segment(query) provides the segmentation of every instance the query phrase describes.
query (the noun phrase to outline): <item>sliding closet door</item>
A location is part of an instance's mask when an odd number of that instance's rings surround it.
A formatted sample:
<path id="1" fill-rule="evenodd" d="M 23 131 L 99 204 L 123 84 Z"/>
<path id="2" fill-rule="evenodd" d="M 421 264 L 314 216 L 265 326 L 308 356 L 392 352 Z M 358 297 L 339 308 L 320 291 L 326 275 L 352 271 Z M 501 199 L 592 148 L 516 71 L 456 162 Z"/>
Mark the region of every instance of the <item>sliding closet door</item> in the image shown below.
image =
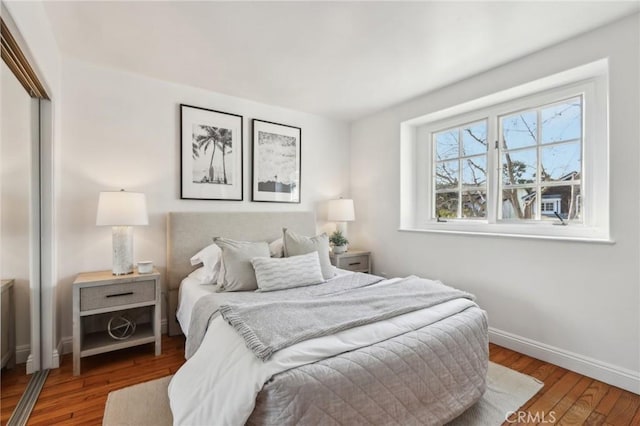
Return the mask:
<path id="1" fill-rule="evenodd" d="M 32 282 L 31 275 L 40 273 L 33 268 L 40 262 L 36 255 L 40 248 L 36 247 L 39 236 L 37 231 L 31 224 L 39 220 L 37 209 L 38 197 L 38 181 L 34 182 L 34 171 L 33 166 L 37 164 L 38 130 L 38 100 L 30 97 L 11 71 L 2 62 L 1 67 L 1 121 L 0 158 L 1 175 L 0 180 L 0 213 L 1 217 L 0 232 L 0 273 L 3 279 L 14 279 L 16 342 L 19 363 L 26 362 L 31 342 L 30 334 L 30 295 L 32 287 L 38 283 Z"/>
<path id="2" fill-rule="evenodd" d="M 28 370 L 34 371 L 40 369 L 40 354 L 39 321 L 32 322 L 33 313 L 39 311 L 40 273 L 40 241 L 39 223 L 40 219 L 39 192 L 39 100 L 30 96 L 5 63 L 1 61 L 0 66 L 0 275 L 3 284 L 0 335 L 2 343 L 2 392 L 10 384 L 12 393 L 20 391 L 20 386 L 27 386 L 25 379 L 11 383 L 11 377 L 23 377 Z M 9 405 L 3 398 L 2 423 L 6 422 L 7 410 L 18 401 L 11 400 Z"/>

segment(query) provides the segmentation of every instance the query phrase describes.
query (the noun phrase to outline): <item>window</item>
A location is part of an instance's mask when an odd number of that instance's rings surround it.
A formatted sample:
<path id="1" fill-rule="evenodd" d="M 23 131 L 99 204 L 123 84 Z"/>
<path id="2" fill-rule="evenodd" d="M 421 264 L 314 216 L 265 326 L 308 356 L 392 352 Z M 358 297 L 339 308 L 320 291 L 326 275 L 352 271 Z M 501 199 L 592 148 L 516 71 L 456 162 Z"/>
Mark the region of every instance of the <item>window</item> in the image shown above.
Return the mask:
<path id="1" fill-rule="evenodd" d="M 434 208 L 436 217 L 453 218 L 486 218 L 487 148 L 487 125 L 486 120 L 438 132 L 432 135 L 433 147 L 435 151 L 433 169 L 435 173 L 433 180 L 435 199 Z"/>
<path id="2" fill-rule="evenodd" d="M 579 205 L 581 189 L 582 163 L 582 125 L 583 119 L 582 96 L 509 114 L 499 117 L 499 147 L 501 178 L 501 201 L 500 218 L 504 220 L 558 220 L 557 216 L 573 221 L 581 222 Z"/>
<path id="3" fill-rule="evenodd" d="M 607 60 L 588 65 L 402 123 L 401 130 L 401 229 L 441 232 L 457 232 L 609 241 L 609 225 L 607 97 Z"/>

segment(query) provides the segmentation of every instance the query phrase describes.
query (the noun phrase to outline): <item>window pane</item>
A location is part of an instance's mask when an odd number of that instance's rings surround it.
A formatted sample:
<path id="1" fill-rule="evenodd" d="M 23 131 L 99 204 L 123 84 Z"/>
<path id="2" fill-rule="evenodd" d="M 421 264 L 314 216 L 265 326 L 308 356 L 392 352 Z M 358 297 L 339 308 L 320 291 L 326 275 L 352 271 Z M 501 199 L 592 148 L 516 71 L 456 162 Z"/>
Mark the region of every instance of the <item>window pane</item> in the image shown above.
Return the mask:
<path id="1" fill-rule="evenodd" d="M 465 186 L 482 186 L 486 184 L 486 180 L 487 158 L 485 154 L 481 156 L 471 157 L 463 160 L 462 183 Z"/>
<path id="2" fill-rule="evenodd" d="M 581 165 L 581 146 L 580 142 L 575 142 L 571 143 L 566 143 L 542 148 L 541 153 L 541 177 L 543 181 L 554 181 L 563 180 L 580 179 Z"/>
<path id="3" fill-rule="evenodd" d="M 542 126 L 542 143 L 559 142 L 559 141 L 580 139 L 582 132 L 582 111 L 581 98 L 575 98 L 564 103 L 559 104 L 543 109 L 541 114 Z"/>
<path id="4" fill-rule="evenodd" d="M 486 217 L 486 189 L 471 191 L 462 193 L 462 216 L 468 218 L 482 218 Z"/>
<path id="5" fill-rule="evenodd" d="M 487 125 L 485 121 L 477 123 L 474 123 L 464 127 L 462 133 L 463 143 L 462 147 L 463 151 L 462 155 L 466 156 L 479 154 L 483 154 L 487 152 Z"/>
<path id="6" fill-rule="evenodd" d="M 537 144 L 537 116 L 535 111 L 528 111 L 501 118 L 501 122 L 503 131 L 503 149 L 512 149 L 529 146 Z"/>
<path id="7" fill-rule="evenodd" d="M 542 194 L 541 207 L 541 218 L 546 219 L 553 219 L 558 220 L 555 215 L 556 211 L 562 218 L 571 220 L 580 219 L 581 215 L 581 206 L 580 185 L 562 185 L 564 186 L 543 187 L 541 190 Z"/>
<path id="8" fill-rule="evenodd" d="M 437 163 L 436 170 L 436 190 L 447 189 L 453 189 L 458 187 L 459 177 L 459 160 L 449 161 Z"/>
<path id="9" fill-rule="evenodd" d="M 457 218 L 458 200 L 458 192 L 448 192 L 446 193 L 440 193 L 436 194 L 436 217 L 447 218 Z"/>
<path id="10" fill-rule="evenodd" d="M 502 167 L 503 181 L 504 185 L 509 185 L 535 183 L 536 172 L 537 168 L 537 149 L 528 149 L 514 152 L 507 152 L 502 155 Z"/>
<path id="11" fill-rule="evenodd" d="M 536 192 L 535 188 L 521 188 L 517 189 L 509 189 L 503 190 L 502 205 L 502 219 L 535 219 Z"/>
<path id="12" fill-rule="evenodd" d="M 458 128 L 435 134 L 436 152 L 436 159 L 439 161 L 459 157 L 459 133 Z"/>

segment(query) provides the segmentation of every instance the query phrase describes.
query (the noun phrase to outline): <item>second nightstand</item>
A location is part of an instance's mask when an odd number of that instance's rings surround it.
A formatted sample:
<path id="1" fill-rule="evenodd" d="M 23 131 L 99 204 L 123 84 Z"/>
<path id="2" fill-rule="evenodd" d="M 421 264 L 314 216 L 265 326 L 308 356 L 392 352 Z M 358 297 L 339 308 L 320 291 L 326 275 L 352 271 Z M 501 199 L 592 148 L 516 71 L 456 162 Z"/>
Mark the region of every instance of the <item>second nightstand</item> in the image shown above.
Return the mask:
<path id="1" fill-rule="evenodd" d="M 337 254 L 330 253 L 331 264 L 341 269 L 357 272 L 371 273 L 371 256 L 369 251 L 353 250 L 349 250 L 348 252 Z"/>
<path id="2" fill-rule="evenodd" d="M 151 274 L 134 274 L 115 276 L 109 271 L 92 272 L 79 274 L 73 284 L 73 365 L 74 375 L 80 374 L 80 358 L 147 343 L 155 343 L 155 355 L 161 355 L 161 326 L 160 319 L 161 309 L 160 274 L 155 269 Z M 105 321 L 125 311 L 145 318 L 147 320 L 136 325 L 134 334 L 120 340 L 113 338 L 106 329 Z"/>

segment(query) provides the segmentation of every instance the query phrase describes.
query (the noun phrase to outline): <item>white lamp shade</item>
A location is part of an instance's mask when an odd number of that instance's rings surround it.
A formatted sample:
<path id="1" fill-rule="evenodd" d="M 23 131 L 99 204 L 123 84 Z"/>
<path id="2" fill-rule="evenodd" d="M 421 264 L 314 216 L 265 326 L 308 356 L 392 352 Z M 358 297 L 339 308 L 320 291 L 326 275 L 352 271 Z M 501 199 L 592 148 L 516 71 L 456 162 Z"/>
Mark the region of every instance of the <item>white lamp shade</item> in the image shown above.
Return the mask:
<path id="1" fill-rule="evenodd" d="M 336 200 L 330 200 L 328 207 L 328 220 L 340 222 L 353 221 L 355 220 L 354 204 L 352 199 L 338 199 Z"/>
<path id="2" fill-rule="evenodd" d="M 145 195 L 143 193 L 127 192 L 123 190 L 115 192 L 101 192 L 99 195 L 96 224 L 100 226 L 123 226 L 148 225 L 148 218 Z"/>

